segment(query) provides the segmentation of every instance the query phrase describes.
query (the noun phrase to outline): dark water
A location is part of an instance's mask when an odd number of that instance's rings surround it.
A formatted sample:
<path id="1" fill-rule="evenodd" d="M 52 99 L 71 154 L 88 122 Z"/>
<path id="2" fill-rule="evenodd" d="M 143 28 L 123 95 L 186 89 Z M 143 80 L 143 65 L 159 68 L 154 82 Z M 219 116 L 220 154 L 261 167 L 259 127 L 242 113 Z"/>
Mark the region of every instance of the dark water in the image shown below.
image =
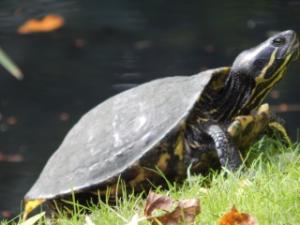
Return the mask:
<path id="1" fill-rule="evenodd" d="M 292 29 L 300 33 L 300 1 L 265 1 L 261 0 L 251 1 L 183 1 L 175 0 L 169 1 L 155 0 L 147 1 L 131 0 L 90 1 L 70 0 L 66 1 L 50 0 L 31 0 L 25 1 L 1 0 L 0 5 L 0 44 L 20 66 L 25 74 L 25 79 L 21 82 L 14 80 L 1 67 L 0 86 L 1 115 L 0 128 L 0 218 L 19 212 L 22 198 L 37 177 L 42 167 L 50 155 L 58 146 L 67 132 L 83 113 L 110 96 L 141 83 L 160 77 L 185 74 L 192 74 L 204 69 L 231 64 L 235 56 L 242 50 L 263 41 L 271 32 Z M 287 126 L 294 138 L 296 138 L 296 131 L 300 124 L 299 108 L 300 100 L 300 68 L 299 63 L 290 68 L 287 76 L 276 89 L 269 101 L 273 104 L 293 104 L 293 110 L 279 114 L 287 120 Z M 65 17 L 66 25 L 61 29 L 51 33 L 21 36 L 16 33 L 17 27 L 29 18 L 43 16 L 49 13 L 55 13 Z M 281 110 L 285 110 L 287 105 L 281 105 Z"/>

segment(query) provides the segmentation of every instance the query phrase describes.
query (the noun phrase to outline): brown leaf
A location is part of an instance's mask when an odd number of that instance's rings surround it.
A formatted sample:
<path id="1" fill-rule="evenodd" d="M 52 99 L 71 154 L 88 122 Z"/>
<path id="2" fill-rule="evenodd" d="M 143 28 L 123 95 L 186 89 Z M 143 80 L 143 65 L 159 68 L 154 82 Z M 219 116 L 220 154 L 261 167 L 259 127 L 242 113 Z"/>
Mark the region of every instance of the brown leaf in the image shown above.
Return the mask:
<path id="1" fill-rule="evenodd" d="M 225 213 L 221 218 L 219 221 L 219 225 L 259 225 L 255 218 L 252 216 L 246 213 L 242 213 L 240 212 L 233 206 L 230 212 Z"/>
<path id="2" fill-rule="evenodd" d="M 157 209 L 166 210 L 170 209 L 170 206 L 171 208 L 173 202 L 171 198 L 170 197 L 157 194 L 151 191 L 150 191 L 148 195 L 146 200 L 146 204 L 144 210 L 144 214 L 146 217 L 152 215 L 153 210 Z"/>
<path id="3" fill-rule="evenodd" d="M 171 212 L 161 216 L 157 217 L 157 220 L 161 222 L 164 225 L 173 225 L 190 224 L 194 224 L 195 218 L 200 212 L 200 201 L 197 199 L 187 199 L 189 200 L 185 200 L 179 201 L 178 205 L 175 209 L 175 210 Z"/>
<path id="4" fill-rule="evenodd" d="M 165 225 L 173 225 L 190 224 L 194 224 L 195 218 L 200 212 L 200 201 L 197 199 L 188 199 L 179 201 L 175 209 L 171 211 L 167 210 L 171 207 L 173 201 L 169 197 L 160 195 L 150 192 L 147 198 L 147 201 L 145 209 L 145 215 L 152 225 L 156 225 L 160 224 Z M 164 214 L 159 216 L 152 216 L 152 212 L 157 209 L 162 209 L 168 211 Z"/>
<path id="5" fill-rule="evenodd" d="M 21 26 L 18 29 L 18 33 L 21 34 L 26 34 L 38 32 L 49 32 L 57 29 L 63 26 L 64 24 L 64 19 L 60 16 L 52 14 L 49 14 L 39 20 L 35 19 L 31 19 L 27 21 Z"/>

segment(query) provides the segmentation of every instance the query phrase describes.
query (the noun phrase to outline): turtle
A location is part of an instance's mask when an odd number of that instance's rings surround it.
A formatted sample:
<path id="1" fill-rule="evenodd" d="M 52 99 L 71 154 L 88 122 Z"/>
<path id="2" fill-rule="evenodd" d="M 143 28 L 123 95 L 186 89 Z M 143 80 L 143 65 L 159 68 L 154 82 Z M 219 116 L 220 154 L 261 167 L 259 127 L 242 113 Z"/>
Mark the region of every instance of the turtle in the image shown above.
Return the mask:
<path id="1" fill-rule="evenodd" d="M 145 190 L 155 184 L 162 182 L 162 173 L 168 180 L 179 181 L 185 179 L 188 167 L 192 173 L 206 173 L 212 169 L 220 169 L 224 167 L 232 171 L 239 169 L 243 162 L 243 151 L 268 129 L 278 132 L 286 141 L 290 142 L 288 135 L 284 127 L 272 114 L 267 103 L 263 104 L 263 101 L 272 88 L 283 78 L 290 62 L 296 60 L 299 55 L 299 43 L 297 35 L 293 30 L 287 30 L 274 35 L 255 47 L 241 52 L 234 61 L 231 67 L 222 67 L 206 70 L 190 76 L 172 76 L 151 81 L 120 93 L 106 100 L 86 113 L 67 134 L 62 143 L 49 159 L 37 180 L 25 196 L 25 218 L 35 208 L 45 202 L 52 202 L 56 200 L 66 199 L 71 196 L 103 194 L 109 189 L 111 194 L 116 194 L 119 190 L 118 184 L 121 179 L 127 188 L 137 191 Z"/>

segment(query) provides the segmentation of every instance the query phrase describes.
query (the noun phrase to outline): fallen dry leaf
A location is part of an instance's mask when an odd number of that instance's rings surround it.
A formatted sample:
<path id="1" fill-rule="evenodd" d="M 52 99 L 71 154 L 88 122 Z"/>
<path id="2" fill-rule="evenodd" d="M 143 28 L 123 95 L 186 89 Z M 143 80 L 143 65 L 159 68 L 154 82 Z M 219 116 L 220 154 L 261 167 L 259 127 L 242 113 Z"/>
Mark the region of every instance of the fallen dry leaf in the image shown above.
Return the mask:
<path id="1" fill-rule="evenodd" d="M 173 225 L 190 224 L 194 224 L 195 218 L 200 212 L 200 203 L 198 199 L 188 199 L 190 200 L 185 200 L 179 201 L 178 206 L 171 212 L 165 214 L 161 216 L 157 217 L 153 220 L 152 224 L 159 224 L 155 221 L 158 221 L 164 225 Z"/>
<path id="2" fill-rule="evenodd" d="M 147 197 L 144 211 L 144 215 L 147 216 L 151 216 L 153 211 L 156 209 L 167 210 L 171 207 L 173 202 L 171 198 L 170 197 L 157 194 L 153 193 L 155 192 L 150 191 Z"/>
<path id="3" fill-rule="evenodd" d="M 61 16 L 53 14 L 49 14 L 39 20 L 35 19 L 31 19 L 27 21 L 22 25 L 18 28 L 18 33 L 21 34 L 26 34 L 38 32 L 49 32 L 57 29 L 63 26 L 64 24 L 64 20 Z"/>
<path id="4" fill-rule="evenodd" d="M 252 216 L 246 213 L 242 213 L 240 212 L 233 206 L 230 212 L 225 213 L 221 218 L 219 221 L 219 225 L 259 225 L 255 218 Z"/>
<path id="5" fill-rule="evenodd" d="M 190 224 L 194 224 L 195 218 L 200 212 L 200 203 L 199 199 L 188 199 L 179 201 L 175 209 L 171 211 L 170 210 L 173 202 L 172 199 L 166 196 L 158 195 L 152 192 L 150 192 L 147 198 L 147 201 L 145 209 L 145 215 L 152 225 L 156 225 L 160 224 L 165 225 L 173 225 Z M 163 215 L 153 216 L 152 212 L 157 209 L 161 209 L 167 211 Z"/>

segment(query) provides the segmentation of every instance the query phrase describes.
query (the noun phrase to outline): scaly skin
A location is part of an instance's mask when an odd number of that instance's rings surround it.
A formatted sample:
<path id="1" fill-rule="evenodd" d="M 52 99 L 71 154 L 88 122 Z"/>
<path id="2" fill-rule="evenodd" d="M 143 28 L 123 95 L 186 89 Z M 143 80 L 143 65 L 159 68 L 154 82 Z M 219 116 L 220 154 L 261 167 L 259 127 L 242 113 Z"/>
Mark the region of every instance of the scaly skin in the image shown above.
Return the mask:
<path id="1" fill-rule="evenodd" d="M 222 166 L 227 168 L 232 171 L 238 169 L 242 162 L 241 157 L 236 145 L 232 142 L 231 138 L 228 137 L 228 133 L 218 125 L 216 124 L 208 126 L 207 130 L 207 134 L 212 138 L 214 143 L 215 143 L 215 149 L 217 152 L 218 157 Z"/>
<path id="2" fill-rule="evenodd" d="M 299 42 L 296 34 L 292 31 L 285 31 L 270 38 L 256 47 L 243 52 L 237 57 L 232 66 L 228 75 L 221 74 L 212 78 L 211 82 L 206 88 L 195 107 L 194 111 L 191 115 L 187 122 L 187 133 L 185 134 L 190 156 L 194 159 L 197 151 L 205 153 L 211 150 L 216 151 L 220 164 L 231 170 L 238 168 L 242 163 L 240 151 L 247 148 L 263 133 L 268 129 L 274 130 L 281 135 L 286 142 L 290 144 L 290 140 L 284 127 L 272 117 L 267 104 L 261 104 L 271 89 L 275 85 L 282 79 L 290 62 L 297 59 L 299 55 Z M 256 115 L 251 113 L 258 108 Z"/>

